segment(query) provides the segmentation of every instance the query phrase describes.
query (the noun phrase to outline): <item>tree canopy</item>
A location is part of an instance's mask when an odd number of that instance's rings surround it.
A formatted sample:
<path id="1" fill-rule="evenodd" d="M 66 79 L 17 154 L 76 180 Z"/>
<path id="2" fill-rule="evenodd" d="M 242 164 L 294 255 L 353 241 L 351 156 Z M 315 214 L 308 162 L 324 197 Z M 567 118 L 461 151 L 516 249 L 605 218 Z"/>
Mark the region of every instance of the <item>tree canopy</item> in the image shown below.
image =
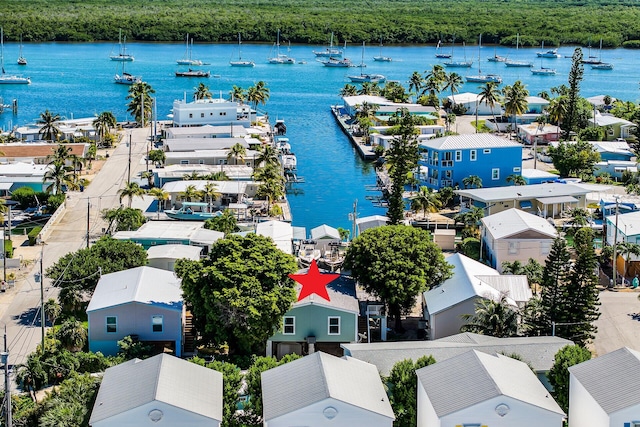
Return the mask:
<path id="1" fill-rule="evenodd" d="M 414 363 L 412 359 L 407 359 L 397 362 L 392 368 L 388 377 L 383 379 L 387 387 L 387 391 L 388 397 L 396 418 L 394 425 L 396 427 L 412 427 L 416 426 L 417 407 L 417 381 L 416 370 L 437 362 L 432 356 L 423 356 Z"/>
<path id="2" fill-rule="evenodd" d="M 576 345 L 567 345 L 557 352 L 554 359 L 554 364 L 548 374 L 549 381 L 553 387 L 552 395 L 561 408 L 568 413 L 569 399 L 569 373 L 568 368 L 574 365 L 587 361 L 591 359 L 591 354 L 589 350 L 583 347 Z"/>

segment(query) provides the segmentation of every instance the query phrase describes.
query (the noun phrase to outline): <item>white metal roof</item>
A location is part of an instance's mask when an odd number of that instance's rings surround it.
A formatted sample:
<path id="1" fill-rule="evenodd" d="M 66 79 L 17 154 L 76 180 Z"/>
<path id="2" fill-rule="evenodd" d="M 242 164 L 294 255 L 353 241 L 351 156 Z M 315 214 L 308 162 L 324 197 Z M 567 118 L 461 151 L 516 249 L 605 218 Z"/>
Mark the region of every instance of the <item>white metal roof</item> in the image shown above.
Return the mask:
<path id="1" fill-rule="evenodd" d="M 171 151 L 164 153 L 167 160 L 173 159 L 174 160 L 191 159 L 226 158 L 229 152 L 227 149 L 197 149 L 199 150 L 183 151 Z M 245 159 L 252 159 L 260 154 L 257 151 L 246 149 Z"/>
<path id="2" fill-rule="evenodd" d="M 185 152 L 207 150 L 226 150 L 237 144 L 241 145 L 246 149 L 250 148 L 248 142 L 243 138 L 233 138 L 184 138 L 166 139 L 164 142 L 164 147 L 170 152 Z"/>
<path id="3" fill-rule="evenodd" d="M 428 398 L 438 417 L 449 415 L 497 397 L 506 396 L 526 404 L 532 405 L 562 416 L 566 415 L 537 377 L 525 363 L 500 354 L 492 355 L 473 350 L 460 355 L 417 370 L 418 381 L 425 390 Z"/>
<path id="4" fill-rule="evenodd" d="M 619 118 L 609 114 L 604 114 L 596 113 L 595 118 L 591 117 L 587 120 L 591 123 L 594 123 L 598 126 L 607 126 L 616 124 L 627 125 L 635 125 L 634 123 L 625 119 Z"/>
<path id="5" fill-rule="evenodd" d="M 232 125 L 232 130 L 229 125 L 216 125 L 216 126 L 207 124 L 202 126 L 177 127 L 165 128 L 164 130 L 166 134 L 174 138 L 184 135 L 195 135 L 218 134 L 229 134 L 231 130 L 234 135 L 245 135 L 249 132 L 246 128 L 240 125 Z M 165 145 L 168 140 L 169 139 L 165 139 Z"/>
<path id="6" fill-rule="evenodd" d="M 168 182 L 163 185 L 163 189 L 169 193 L 172 194 L 184 192 L 187 186 L 193 185 L 199 191 L 203 191 L 208 183 L 214 183 L 218 192 L 224 194 L 244 194 L 247 186 L 247 181 L 218 181 L 196 180 L 181 180 L 177 181 Z"/>
<path id="7" fill-rule="evenodd" d="M 153 305 L 158 304 L 166 308 L 173 307 L 177 310 L 181 310 L 182 302 L 181 280 L 172 272 L 147 266 L 145 266 L 103 275 L 99 280 L 86 311 L 89 312 L 133 302 Z"/>
<path id="8" fill-rule="evenodd" d="M 369 216 L 365 217 L 357 218 L 355 222 L 359 233 L 361 233 L 370 228 L 387 225 L 389 218 L 385 216 L 378 215 Z"/>
<path id="9" fill-rule="evenodd" d="M 570 374 L 577 379 L 604 411 L 609 414 L 631 407 L 638 407 L 640 403 L 640 352 L 624 347 L 617 350 L 568 368 Z"/>
<path id="10" fill-rule="evenodd" d="M 167 354 L 161 354 L 144 360 L 134 359 L 109 368 L 105 372 L 98 392 L 89 423 L 93 424 L 150 403 L 158 401 L 189 412 L 218 421 L 222 420 L 223 397 L 222 392 L 223 379 L 221 373 Z M 145 424 L 143 420 L 139 420 L 139 425 Z"/>
<path id="11" fill-rule="evenodd" d="M 204 221 L 177 221 L 170 220 L 166 221 L 149 221 L 142 225 L 138 230 L 132 231 L 123 231 L 114 233 L 113 237 L 120 240 L 129 239 L 145 239 L 162 241 L 163 240 L 173 240 L 178 241 L 188 239 L 193 241 L 196 236 L 200 239 L 206 239 L 206 243 L 210 244 L 224 237 L 224 233 L 213 230 L 203 229 Z"/>
<path id="12" fill-rule="evenodd" d="M 202 248 L 197 246 L 177 244 L 169 244 L 163 245 L 153 246 L 147 249 L 148 259 L 168 258 L 175 259 L 187 258 L 193 260 L 199 260 Z"/>
<path id="13" fill-rule="evenodd" d="M 269 221 L 261 222 L 256 225 L 256 234 L 271 238 L 279 249 L 285 253 L 292 254 L 293 229 L 290 223 L 281 221 L 277 221 Z"/>
<path id="14" fill-rule="evenodd" d="M 501 293 L 507 295 L 512 299 L 518 303 L 525 303 L 531 299 L 533 295 L 526 275 L 492 275 L 486 276 L 478 275 L 477 278 L 483 282 L 486 283 L 497 290 Z"/>
<path id="15" fill-rule="evenodd" d="M 420 142 L 420 146 L 437 150 L 473 149 L 495 148 L 516 147 L 521 147 L 520 143 L 503 138 L 495 136 L 491 134 L 480 133 L 479 134 L 452 135 L 439 138 L 434 138 Z"/>
<path id="16" fill-rule="evenodd" d="M 549 105 L 550 101 L 541 97 L 535 96 L 528 96 L 525 98 L 528 104 L 534 104 Z"/>
<path id="17" fill-rule="evenodd" d="M 464 197 L 487 203 L 505 200 L 526 200 L 535 199 L 543 197 L 568 196 L 576 196 L 585 195 L 595 190 L 577 184 L 547 183 L 538 184 L 519 186 L 509 186 L 485 188 L 456 190 L 456 193 Z"/>
<path id="18" fill-rule="evenodd" d="M 312 240 L 327 239 L 336 239 L 340 240 L 340 235 L 339 231 L 335 228 L 325 224 L 316 227 L 310 230 L 310 236 Z"/>
<path id="19" fill-rule="evenodd" d="M 557 236 L 557 230 L 545 219 L 539 216 L 528 213 L 518 209 L 512 208 L 483 218 L 481 220 L 487 231 L 496 239 L 506 238 L 530 230 L 548 236 L 551 240 Z"/>
<path id="20" fill-rule="evenodd" d="M 369 104 L 382 105 L 391 105 L 395 104 L 395 103 L 385 98 L 380 96 L 364 95 L 358 95 L 354 96 L 347 96 L 342 98 L 346 106 L 354 107 L 357 105 L 361 105 L 365 102 Z"/>
<path id="21" fill-rule="evenodd" d="M 539 178 L 552 180 L 558 178 L 559 175 L 555 174 L 545 171 L 537 169 L 523 168 L 520 174 L 525 178 L 530 179 L 535 178 Z"/>
<path id="22" fill-rule="evenodd" d="M 263 415 L 266 423 L 280 416 L 301 410 L 315 403 L 331 398 L 391 419 L 395 418 L 376 367 L 370 364 L 351 358 L 340 358 L 320 352 L 312 354 L 266 371 L 262 373 Z"/>
<path id="23" fill-rule="evenodd" d="M 479 101 L 480 95 L 474 93 L 466 92 L 464 93 L 458 93 L 454 95 L 450 95 L 446 97 L 450 100 L 455 100 L 455 103 L 474 103 L 477 101 Z"/>
<path id="24" fill-rule="evenodd" d="M 617 221 L 617 227 L 619 231 L 627 236 L 631 236 L 635 235 L 640 234 L 640 211 L 633 211 L 635 212 L 623 213 L 619 213 Z M 616 215 L 611 215 L 606 217 L 607 222 L 611 224 L 614 228 L 616 223 Z"/>

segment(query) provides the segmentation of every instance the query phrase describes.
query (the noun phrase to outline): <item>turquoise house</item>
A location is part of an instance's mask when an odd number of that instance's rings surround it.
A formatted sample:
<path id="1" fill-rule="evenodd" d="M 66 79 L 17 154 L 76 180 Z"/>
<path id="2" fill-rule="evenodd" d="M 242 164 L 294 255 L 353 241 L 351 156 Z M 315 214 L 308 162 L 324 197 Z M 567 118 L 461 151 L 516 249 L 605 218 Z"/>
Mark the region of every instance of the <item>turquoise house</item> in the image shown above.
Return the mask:
<path id="1" fill-rule="evenodd" d="M 356 297 L 355 282 L 351 277 L 342 275 L 326 286 L 330 301 L 316 294 L 312 294 L 296 302 L 284 316 L 281 328 L 267 342 L 267 356 L 275 356 L 279 359 L 287 354 L 305 355 L 320 351 L 339 356 L 343 356 L 343 351 L 339 344 L 357 342 L 358 329 L 359 304 Z M 299 285 L 298 296 L 303 286 Z"/>

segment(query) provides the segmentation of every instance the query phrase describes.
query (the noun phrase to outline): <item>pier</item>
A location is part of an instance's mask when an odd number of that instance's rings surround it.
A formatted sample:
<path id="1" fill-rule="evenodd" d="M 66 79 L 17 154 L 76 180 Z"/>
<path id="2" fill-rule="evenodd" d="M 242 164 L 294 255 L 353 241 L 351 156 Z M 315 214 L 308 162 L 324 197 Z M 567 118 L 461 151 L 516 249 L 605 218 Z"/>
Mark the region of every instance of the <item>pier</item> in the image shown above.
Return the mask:
<path id="1" fill-rule="evenodd" d="M 331 106 L 331 111 L 342 130 L 348 137 L 352 144 L 357 150 L 361 157 L 365 160 L 373 160 L 377 158 L 372 146 L 363 143 L 363 137 L 354 136 L 351 130 L 351 124 L 348 122 L 354 119 L 349 115 L 345 114 L 342 106 Z"/>

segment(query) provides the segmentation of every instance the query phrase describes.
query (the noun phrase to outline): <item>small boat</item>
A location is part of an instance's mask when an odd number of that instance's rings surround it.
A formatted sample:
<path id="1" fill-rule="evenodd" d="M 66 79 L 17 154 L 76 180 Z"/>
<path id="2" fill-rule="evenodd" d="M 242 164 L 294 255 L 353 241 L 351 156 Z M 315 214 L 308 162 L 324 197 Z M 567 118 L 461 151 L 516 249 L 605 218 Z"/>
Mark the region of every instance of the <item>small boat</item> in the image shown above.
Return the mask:
<path id="1" fill-rule="evenodd" d="M 288 154 L 291 150 L 291 146 L 288 138 L 279 136 L 281 137 L 276 137 L 275 144 L 275 146 L 279 153 L 283 153 Z"/>
<path id="2" fill-rule="evenodd" d="M 301 247 L 298 253 L 298 257 L 299 265 L 303 268 L 309 267 L 314 260 L 317 261 L 321 258 L 322 255 L 321 250 L 315 247 L 316 242 L 312 240 L 305 240 L 301 242 Z"/>
<path id="3" fill-rule="evenodd" d="M 596 64 L 592 64 L 591 67 L 592 69 L 601 70 L 613 70 L 614 66 L 612 63 L 607 63 L 601 62 L 603 63 Z"/>
<path id="4" fill-rule="evenodd" d="M 494 55 L 486 59 L 490 62 L 505 62 L 507 59 L 507 57 L 501 56 L 496 54 L 496 49 L 494 46 Z"/>
<path id="5" fill-rule="evenodd" d="M 480 65 L 480 57 L 481 43 L 482 39 L 480 34 L 479 38 L 478 57 L 478 75 L 473 75 L 465 76 L 466 81 L 472 83 L 488 83 L 486 82 L 502 83 L 502 79 L 499 75 L 495 74 L 483 74 Z"/>
<path id="6" fill-rule="evenodd" d="M 448 59 L 452 57 L 452 54 L 446 53 L 444 53 L 440 51 L 441 47 L 441 41 L 439 40 L 437 44 L 436 49 L 435 57 L 437 58 Z"/>
<path id="7" fill-rule="evenodd" d="M 600 39 L 600 52 L 599 56 L 591 55 L 591 43 L 589 42 L 588 50 L 588 55 L 587 59 L 582 59 L 582 64 L 597 65 L 602 63 L 601 59 L 602 39 Z"/>
<path id="8" fill-rule="evenodd" d="M 541 67 L 537 69 L 531 69 L 531 73 L 534 75 L 555 75 L 556 73 L 556 69 L 543 67 Z"/>
<path id="9" fill-rule="evenodd" d="M 373 57 L 374 61 L 379 62 L 392 62 L 392 58 L 387 56 L 382 55 L 382 46 L 383 48 L 382 37 L 380 40 L 380 54 L 377 56 L 375 56 Z"/>
<path id="10" fill-rule="evenodd" d="M 117 74 L 114 76 L 114 80 L 116 84 L 132 85 L 136 83 L 141 83 L 142 81 L 141 77 L 135 76 L 130 74 L 126 72 L 122 72 L 121 74 Z"/>
<path id="11" fill-rule="evenodd" d="M 344 68 L 355 67 L 355 63 L 354 65 L 351 60 L 347 58 L 336 58 L 330 57 L 325 60 L 326 61 L 321 61 L 324 66 L 327 67 L 331 67 Z"/>
<path id="12" fill-rule="evenodd" d="M 18 65 L 27 65 L 27 59 L 23 56 L 22 49 L 23 48 L 22 41 L 22 36 L 21 34 L 20 39 L 19 56 L 17 60 Z"/>
<path id="13" fill-rule="evenodd" d="M 134 56 L 126 53 L 126 35 L 123 40 L 122 34 L 122 30 L 120 28 L 119 33 L 118 53 L 110 55 L 110 59 L 113 61 L 124 62 L 130 62 L 134 61 Z"/>
<path id="14" fill-rule="evenodd" d="M 473 65 L 473 61 L 467 61 L 466 58 L 465 45 L 463 41 L 463 52 L 465 52 L 465 57 L 464 61 L 454 61 L 453 58 L 453 53 L 452 54 L 449 61 L 444 61 L 444 65 L 449 68 L 469 68 Z M 452 51 L 453 52 L 453 48 Z"/>
<path id="15" fill-rule="evenodd" d="M 542 52 L 537 52 L 537 57 L 544 58 L 551 58 L 555 59 L 557 58 L 561 58 L 561 55 L 557 53 L 557 49 L 555 49 L 544 51 L 544 41 L 542 41 L 541 48 Z"/>
<path id="16" fill-rule="evenodd" d="M 210 71 L 194 70 L 190 68 L 189 67 L 188 71 L 176 71 L 175 74 L 176 77 L 194 77 L 209 78 L 210 76 Z"/>
<path id="17" fill-rule="evenodd" d="M 193 39 L 189 40 L 189 35 L 187 32 L 186 39 L 186 48 L 185 55 L 183 58 L 176 61 L 178 65 L 187 65 L 196 66 L 203 65 L 203 61 L 196 59 L 192 59 Z"/>
<path id="18" fill-rule="evenodd" d="M 223 215 L 221 211 L 210 212 L 210 207 L 208 203 L 196 202 L 183 202 L 181 207 L 178 209 L 172 209 L 164 211 L 167 216 L 172 219 L 188 221 L 202 221 Z"/>
<path id="19" fill-rule="evenodd" d="M 280 161 L 284 170 L 296 170 L 297 168 L 297 159 L 295 155 L 289 151 L 290 152 L 284 153 L 279 154 Z"/>
<path id="20" fill-rule="evenodd" d="M 386 81 L 386 76 L 379 74 L 372 74 L 362 73 L 359 75 L 347 76 L 351 82 L 358 83 L 363 83 L 367 82 L 372 83 L 381 83 Z"/>
<path id="21" fill-rule="evenodd" d="M 3 30 L 0 26 L 0 66 L 1 70 L 0 79 L 0 84 L 31 84 L 31 81 L 29 77 L 24 77 L 17 75 L 11 75 L 6 73 L 4 67 L 4 51 L 3 34 Z"/>
<path id="22" fill-rule="evenodd" d="M 504 64 L 508 67 L 532 67 L 533 65 L 532 63 L 527 61 L 511 60 L 507 59 Z M 519 32 L 517 35 L 516 49 L 516 53 L 519 49 Z"/>
<path id="23" fill-rule="evenodd" d="M 232 66 L 239 67 L 254 67 L 255 65 L 256 64 L 252 61 L 247 60 L 243 60 L 241 56 L 241 36 L 239 32 L 238 35 L 238 60 L 234 61 L 230 61 L 230 65 Z"/>
<path id="24" fill-rule="evenodd" d="M 295 64 L 296 60 L 288 55 L 289 54 L 284 54 L 280 53 L 280 31 L 278 28 L 277 35 L 277 40 L 274 46 L 275 50 L 275 56 L 268 57 L 268 63 L 273 64 Z M 290 44 L 287 52 L 289 53 L 290 49 Z M 274 48 L 271 52 L 273 53 Z"/>
<path id="25" fill-rule="evenodd" d="M 333 46 L 333 38 L 334 34 L 332 33 L 331 32 L 330 43 L 329 47 L 324 49 L 324 50 L 319 51 L 315 51 L 315 49 L 313 52 L 316 57 L 341 57 L 343 53 L 344 52 L 340 49 Z"/>

